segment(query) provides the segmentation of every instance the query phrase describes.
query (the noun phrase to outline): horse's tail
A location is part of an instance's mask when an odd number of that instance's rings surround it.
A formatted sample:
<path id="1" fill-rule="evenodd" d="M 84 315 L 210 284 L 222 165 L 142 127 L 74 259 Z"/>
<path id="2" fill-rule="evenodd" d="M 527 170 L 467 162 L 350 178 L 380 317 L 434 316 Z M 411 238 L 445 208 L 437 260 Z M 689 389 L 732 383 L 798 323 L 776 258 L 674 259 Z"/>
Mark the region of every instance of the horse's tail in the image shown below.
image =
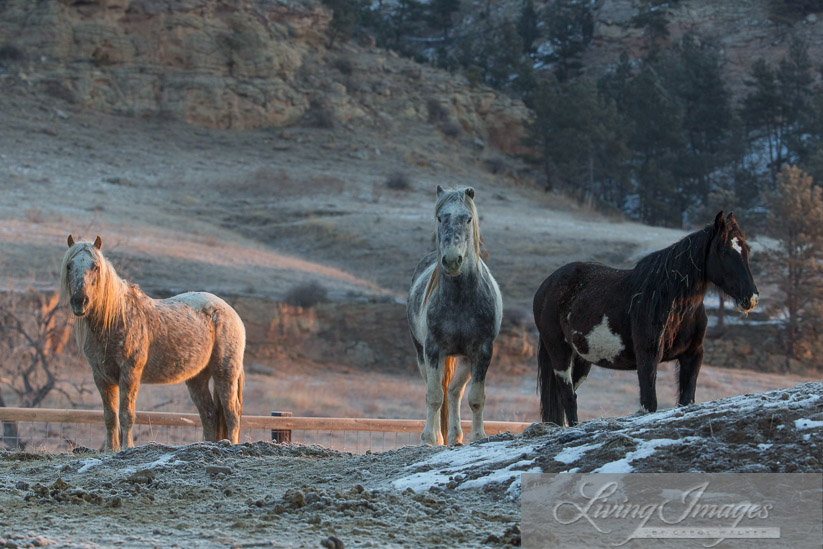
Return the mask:
<path id="1" fill-rule="evenodd" d="M 238 412 L 239 416 L 242 416 L 243 402 L 243 397 L 244 377 L 245 377 L 244 373 L 244 369 L 241 369 L 238 378 L 237 394 L 238 408 Z"/>
<path id="2" fill-rule="evenodd" d="M 543 422 L 550 422 L 562 426 L 565 424 L 565 412 L 563 407 L 559 382 L 556 376 L 547 350 L 541 338 L 538 347 L 538 387 L 540 396 L 541 418 Z"/>
<path id="3" fill-rule="evenodd" d="M 448 393 L 448 388 L 454 374 L 455 358 L 452 356 L 447 356 L 444 362 L 444 370 L 442 387 L 444 396 L 443 403 L 441 407 L 440 416 L 441 432 L 444 442 L 447 443 L 448 439 L 448 424 L 449 416 Z"/>

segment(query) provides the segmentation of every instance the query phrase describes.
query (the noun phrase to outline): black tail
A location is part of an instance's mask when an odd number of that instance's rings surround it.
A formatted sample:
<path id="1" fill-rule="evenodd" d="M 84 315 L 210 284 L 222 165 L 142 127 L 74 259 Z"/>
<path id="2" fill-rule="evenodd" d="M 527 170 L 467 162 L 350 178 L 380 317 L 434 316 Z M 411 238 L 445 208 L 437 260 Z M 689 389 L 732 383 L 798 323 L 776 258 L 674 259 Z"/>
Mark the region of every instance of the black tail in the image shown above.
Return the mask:
<path id="1" fill-rule="evenodd" d="M 559 382 L 556 376 L 548 353 L 541 339 L 539 342 L 538 353 L 538 387 L 540 396 L 541 412 L 542 422 L 550 422 L 561 426 L 565 426 L 565 414 L 562 401 Z"/>

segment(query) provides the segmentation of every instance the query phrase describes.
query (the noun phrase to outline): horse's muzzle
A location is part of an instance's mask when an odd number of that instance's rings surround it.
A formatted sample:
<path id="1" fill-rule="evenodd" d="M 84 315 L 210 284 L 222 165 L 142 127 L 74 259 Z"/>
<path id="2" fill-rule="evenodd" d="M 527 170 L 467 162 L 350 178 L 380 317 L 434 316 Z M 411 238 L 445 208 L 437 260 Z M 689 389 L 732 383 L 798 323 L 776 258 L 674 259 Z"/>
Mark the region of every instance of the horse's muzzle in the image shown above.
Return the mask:
<path id="1" fill-rule="evenodd" d="M 463 265 L 463 257 L 459 255 L 453 258 L 448 258 L 444 256 L 442 260 L 442 264 L 445 273 L 449 276 L 457 276 L 461 274 Z"/>
<path id="2" fill-rule="evenodd" d="M 737 304 L 740 310 L 745 313 L 749 312 L 756 307 L 760 295 L 755 293 L 748 297 L 743 298 L 739 300 Z"/>
<path id="3" fill-rule="evenodd" d="M 89 301 L 88 297 L 77 297 L 79 298 L 72 297 L 70 300 L 70 304 L 73 314 L 77 317 L 82 317 L 86 314 Z"/>

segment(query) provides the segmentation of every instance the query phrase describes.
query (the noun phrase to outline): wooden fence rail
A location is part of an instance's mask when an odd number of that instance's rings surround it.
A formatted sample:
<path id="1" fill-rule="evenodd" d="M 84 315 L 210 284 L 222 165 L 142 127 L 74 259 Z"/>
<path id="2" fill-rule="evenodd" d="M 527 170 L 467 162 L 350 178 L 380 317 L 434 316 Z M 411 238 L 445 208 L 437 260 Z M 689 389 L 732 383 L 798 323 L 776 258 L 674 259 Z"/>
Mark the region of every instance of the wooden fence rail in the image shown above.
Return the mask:
<path id="1" fill-rule="evenodd" d="M 306 417 L 280 417 L 243 415 L 241 421 L 241 428 L 248 429 L 300 430 L 311 431 L 351 431 L 374 432 L 422 432 L 425 425 L 425 420 L 356 418 Z M 102 410 L 20 408 L 0 407 L 0 421 L 75 423 L 100 424 L 104 423 Z M 201 426 L 199 414 L 188 413 L 146 412 L 136 411 L 136 424 L 160 426 L 182 426 L 197 427 Z M 484 421 L 485 432 L 490 435 L 504 432 L 521 433 L 530 423 L 493 421 Z M 465 432 L 472 428 L 469 420 L 461 423 Z"/>

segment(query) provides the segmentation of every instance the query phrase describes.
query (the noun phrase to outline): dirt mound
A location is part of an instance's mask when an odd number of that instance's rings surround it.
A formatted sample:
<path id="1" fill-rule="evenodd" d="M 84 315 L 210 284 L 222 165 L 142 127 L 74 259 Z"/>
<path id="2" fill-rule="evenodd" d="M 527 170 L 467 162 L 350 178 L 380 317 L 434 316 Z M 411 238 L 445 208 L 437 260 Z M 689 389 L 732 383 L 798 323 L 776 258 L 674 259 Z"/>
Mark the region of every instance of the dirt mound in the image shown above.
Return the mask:
<path id="1" fill-rule="evenodd" d="M 522 436 L 502 435 L 461 448 L 408 447 L 384 453 L 355 456 L 318 447 L 266 443 L 201 443 L 178 447 L 149 445 L 108 455 L 78 448 L 74 454 L 0 453 L 0 502 L 4 511 L 0 524 L 1 539 L 23 546 L 97 547 L 124 544 L 130 547 L 181 546 L 187 547 L 284 545 L 313 547 L 334 535 L 349 547 L 493 545 L 519 542 L 519 476 L 522 471 L 633 472 L 792 472 L 819 471 L 823 430 L 823 383 L 810 383 L 790 389 L 736 397 L 652 414 L 587 422 L 575 428 L 564 429 L 536 423 Z"/>

